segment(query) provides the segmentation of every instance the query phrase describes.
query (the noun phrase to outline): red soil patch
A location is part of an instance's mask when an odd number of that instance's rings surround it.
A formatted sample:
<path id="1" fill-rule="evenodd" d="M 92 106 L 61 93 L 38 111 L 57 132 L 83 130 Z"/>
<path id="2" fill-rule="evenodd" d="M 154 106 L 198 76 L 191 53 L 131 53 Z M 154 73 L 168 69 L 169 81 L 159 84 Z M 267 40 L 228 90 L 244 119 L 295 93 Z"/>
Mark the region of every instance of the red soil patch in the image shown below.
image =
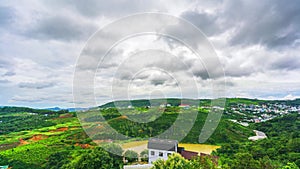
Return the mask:
<path id="1" fill-rule="evenodd" d="M 99 125 L 95 128 L 101 129 L 104 128 L 103 125 Z"/>
<path id="2" fill-rule="evenodd" d="M 75 146 L 79 146 L 84 149 L 89 148 L 92 146 L 88 144 L 82 144 L 76 143 Z"/>
<path id="3" fill-rule="evenodd" d="M 30 139 L 29 140 L 33 141 L 37 141 L 42 140 L 48 138 L 48 136 L 40 134 L 39 135 L 35 135 Z"/>
<path id="4" fill-rule="evenodd" d="M 62 115 L 58 118 L 70 118 L 74 116 L 71 114 L 64 114 L 66 115 Z"/>
<path id="5" fill-rule="evenodd" d="M 69 129 L 67 127 L 64 127 L 56 129 L 56 131 L 67 131 Z"/>
<path id="6" fill-rule="evenodd" d="M 128 119 L 128 117 L 124 115 L 121 116 L 116 118 L 117 119 Z"/>
<path id="7" fill-rule="evenodd" d="M 66 131 L 70 128 L 66 127 L 61 127 L 63 128 L 59 128 L 55 130 L 50 130 L 50 132 L 59 132 Z"/>
<path id="8" fill-rule="evenodd" d="M 20 145 L 24 145 L 29 144 L 29 143 L 21 138 L 19 139 Z"/>

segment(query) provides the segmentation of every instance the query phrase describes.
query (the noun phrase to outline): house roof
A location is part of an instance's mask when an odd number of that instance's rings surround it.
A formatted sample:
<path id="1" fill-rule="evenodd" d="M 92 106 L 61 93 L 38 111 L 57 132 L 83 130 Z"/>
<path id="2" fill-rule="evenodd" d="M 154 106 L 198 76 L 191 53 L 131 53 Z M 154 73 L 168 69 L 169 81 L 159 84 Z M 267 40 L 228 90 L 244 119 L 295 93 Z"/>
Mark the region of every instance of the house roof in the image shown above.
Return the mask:
<path id="1" fill-rule="evenodd" d="M 179 154 L 182 154 L 180 155 L 186 159 L 190 159 L 189 160 L 193 158 L 193 157 L 197 157 L 198 155 L 198 153 L 197 152 L 187 151 L 188 150 L 184 150 Z"/>
<path id="2" fill-rule="evenodd" d="M 176 140 L 160 139 L 154 138 L 150 138 L 152 139 L 149 139 L 147 148 L 150 149 L 164 150 L 169 151 L 175 151 L 177 149 L 178 145 L 178 141 Z"/>
<path id="3" fill-rule="evenodd" d="M 181 104 L 178 106 L 189 106 L 191 105 L 185 104 Z"/>

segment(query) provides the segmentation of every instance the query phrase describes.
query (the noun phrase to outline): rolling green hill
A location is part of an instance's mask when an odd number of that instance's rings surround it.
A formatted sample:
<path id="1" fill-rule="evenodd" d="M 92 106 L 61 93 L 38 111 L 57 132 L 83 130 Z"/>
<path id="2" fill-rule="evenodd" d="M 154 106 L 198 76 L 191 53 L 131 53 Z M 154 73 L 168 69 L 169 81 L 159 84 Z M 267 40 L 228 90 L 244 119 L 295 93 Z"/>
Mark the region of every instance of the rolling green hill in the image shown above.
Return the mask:
<path id="1" fill-rule="evenodd" d="M 80 160 L 87 157 L 91 151 L 99 152 L 103 150 L 94 150 L 97 145 L 91 139 L 104 140 L 111 137 L 104 125 L 100 132 L 89 138 L 82 128 L 80 123 L 75 113 L 70 113 L 64 110 L 55 112 L 56 111 L 34 109 L 19 107 L 0 107 L 0 165 L 11 165 L 14 169 L 23 168 L 66 168 L 80 164 Z M 236 162 L 235 160 L 250 155 L 256 162 L 260 160 L 264 162 L 268 161 L 278 168 L 288 162 L 294 162 L 299 166 L 299 130 L 300 132 L 299 114 L 293 113 L 294 114 L 285 115 L 263 123 L 255 124 L 246 127 L 228 120 L 231 117 L 222 118 L 211 137 L 204 143 L 223 146 L 218 150 L 217 155 L 221 157 L 221 162 L 229 166 L 233 166 Z M 122 134 L 137 138 L 144 140 L 161 133 L 171 127 L 180 114 L 186 114 L 188 117 L 192 110 L 197 112 L 195 121 L 191 129 L 181 142 L 184 143 L 198 143 L 199 136 L 210 110 L 207 108 L 198 108 L 197 104 L 205 107 L 210 105 L 211 100 L 200 100 L 168 98 L 165 103 L 173 106 L 164 108 L 162 114 L 156 112 L 156 109 L 151 109 L 147 108 L 150 104 L 159 106 L 164 99 L 146 100 L 136 100 L 132 101 L 133 108 L 128 108 L 128 101 L 119 101 L 118 106 L 123 106 L 123 109 L 116 109 L 112 102 L 84 112 L 79 112 L 84 115 L 92 112 L 93 116 L 86 116 L 84 125 L 93 124 L 101 124 L 105 119 L 109 125 Z M 227 99 L 226 106 L 238 104 L 254 104 L 277 103 L 280 101 L 267 101 L 263 100 L 234 98 L 232 99 Z M 253 129 L 264 131 L 268 135 L 268 139 L 252 142 L 248 140 L 248 136 L 254 136 Z M 140 123 L 130 120 L 130 118 L 140 118 L 151 119 L 149 123 Z M 180 103 L 195 105 L 187 109 L 177 107 Z M 281 101 L 287 104 L 298 104 L 299 99 L 291 101 Z M 192 118 L 185 118 L 180 120 L 187 123 L 193 122 Z M 185 132 L 179 128 L 173 130 L 176 133 Z"/>

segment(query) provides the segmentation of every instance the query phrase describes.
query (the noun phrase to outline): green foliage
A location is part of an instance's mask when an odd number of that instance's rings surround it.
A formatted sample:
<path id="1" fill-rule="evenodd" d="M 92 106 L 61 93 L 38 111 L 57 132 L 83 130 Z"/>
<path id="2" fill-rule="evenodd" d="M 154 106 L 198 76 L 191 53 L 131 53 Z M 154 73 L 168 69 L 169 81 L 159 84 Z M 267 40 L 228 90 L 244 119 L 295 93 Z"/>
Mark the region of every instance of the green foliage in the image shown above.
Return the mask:
<path id="1" fill-rule="evenodd" d="M 3 134 L 12 133 L 10 132 L 26 131 L 55 125 L 50 119 L 56 118 L 57 117 L 61 114 L 68 112 L 67 110 L 63 110 L 56 112 L 48 110 L 37 109 L 33 109 L 24 107 L 3 107 L 1 108 L 0 109 L 0 116 L 1 120 L 0 127 L 0 135 Z"/>
<path id="2" fill-rule="evenodd" d="M 130 163 L 132 162 L 136 162 L 138 159 L 138 153 L 134 152 L 136 151 L 131 150 L 127 150 L 124 154 L 125 159 Z"/>
<path id="3" fill-rule="evenodd" d="M 119 169 L 123 168 L 123 166 L 122 162 L 120 162 L 116 163 L 115 160 L 119 161 L 118 160 L 120 159 L 114 159 L 114 158 L 110 156 L 110 154 L 100 147 L 98 147 L 96 148 L 90 152 L 85 153 L 80 156 L 73 161 L 69 164 L 63 166 L 62 168 L 69 169 L 114 169 Z"/>
<path id="4" fill-rule="evenodd" d="M 66 151 L 63 151 L 59 152 L 52 154 L 48 157 L 48 160 L 46 164 L 45 163 L 45 168 L 48 169 L 60 169 L 62 166 L 67 164 L 70 163 L 70 159 L 69 161 L 70 156 L 70 152 Z"/>
<path id="5" fill-rule="evenodd" d="M 143 150 L 140 154 L 141 161 L 146 162 L 148 161 L 148 154 L 149 156 L 148 152 L 149 153 L 148 149 L 144 149 L 146 150 Z"/>
<path id="6" fill-rule="evenodd" d="M 281 117 L 275 118 L 269 121 L 261 123 L 255 124 L 254 128 L 258 130 L 263 131 L 269 136 L 272 137 L 283 136 L 291 138 L 300 138 L 300 114 L 296 113 L 292 113 Z"/>
<path id="7" fill-rule="evenodd" d="M 0 123 L 0 134 L 7 134 L 7 133 L 20 131 L 29 130 L 55 125 L 55 124 L 46 120 L 55 117 L 55 115 L 47 116 L 47 117 L 43 115 L 29 115 L 27 116 L 9 116 L 1 117 L 2 123 Z"/>
<path id="8" fill-rule="evenodd" d="M 197 157 L 191 160 L 188 160 L 184 158 L 179 154 L 178 153 L 174 153 L 170 155 L 166 161 L 160 159 L 154 162 L 152 169 L 167 169 L 165 168 L 172 169 L 216 169 L 219 167 L 208 157 Z"/>
<path id="9" fill-rule="evenodd" d="M 300 166 L 300 159 L 299 161 L 300 154 L 299 150 L 300 144 L 300 139 L 298 135 L 300 127 L 299 119 L 300 115 L 297 113 L 292 113 L 266 122 L 257 124 L 252 127 L 258 130 L 266 132 L 269 137 L 266 139 L 260 140 L 253 142 L 235 142 L 223 144 L 221 148 L 217 150 L 215 154 L 222 157 L 222 163 L 234 168 L 240 163 L 244 162 L 249 164 L 256 164 L 260 168 L 279 168 L 285 164 L 291 162 L 296 165 Z M 243 159 L 247 159 L 245 162 Z M 245 164 L 241 166 L 245 166 Z"/>
<path id="10" fill-rule="evenodd" d="M 124 152 L 119 145 L 113 144 L 104 145 L 104 149 L 100 148 L 94 148 L 83 149 L 75 143 L 93 145 L 92 141 L 84 132 L 81 128 L 72 128 L 80 125 L 78 121 L 74 116 L 65 118 L 59 118 L 57 117 L 67 115 L 67 111 L 54 112 L 47 110 L 38 110 L 27 108 L 4 107 L 0 109 L 0 115 L 2 122 L 0 125 L 1 137 L 0 135 L 1 146 L 7 147 L 0 150 L 0 165 L 11 165 L 14 169 L 23 168 L 101 168 L 122 168 L 123 163 L 121 154 Z M 265 122 L 253 125 L 249 128 L 231 122 L 225 119 L 221 120 L 216 130 L 206 143 L 223 145 L 215 154 L 220 157 L 219 163 L 221 168 L 254 168 L 267 169 L 288 168 L 297 169 L 300 165 L 300 122 L 298 113 L 294 113 Z M 134 103 L 135 109 L 122 109 L 126 115 L 124 119 L 116 108 L 110 108 L 100 109 L 104 118 L 100 118 L 95 109 L 95 116 L 87 117 L 86 122 L 101 122 L 105 120 L 114 128 L 119 132 L 125 135 L 144 139 L 158 134 L 169 128 L 174 122 L 180 113 L 190 113 L 189 110 L 182 110 L 177 107 L 172 107 L 181 104 L 180 99 L 168 99 L 166 101 L 174 106 L 165 108 L 164 113 L 159 117 L 155 113 L 145 107 L 147 100 L 137 101 Z M 184 159 L 181 156 L 176 155 L 166 161 L 158 160 L 155 164 L 155 168 L 186 168 L 193 169 L 210 168 L 214 169 L 217 165 L 209 158 L 198 157 L 189 161 Z M 194 108 L 194 110 L 199 110 L 195 123 L 191 130 L 182 141 L 188 143 L 197 143 L 199 136 L 208 113 L 208 109 L 202 109 Z M 252 129 L 256 129 L 265 132 L 269 138 L 267 139 L 251 142 L 246 139 L 253 134 Z M 268 102 L 249 99 L 228 99 L 227 105 L 242 103 L 249 104 L 260 104 Z M 126 118 L 127 115 L 136 118 L 153 118 L 154 121 L 147 123 L 136 123 Z M 200 101 L 200 105 L 210 106 L 210 100 L 184 100 L 192 105 Z M 38 141 L 30 141 L 31 136 L 39 134 L 46 135 L 49 137 Z M 112 133 L 100 132 L 95 138 L 100 139 L 111 138 Z M 60 127 L 69 127 L 73 129 L 61 132 L 51 132 Z M 140 154 L 142 162 L 149 159 L 142 157 L 148 155 L 148 151 L 144 151 Z M 21 138 L 29 143 L 25 145 L 17 145 L 20 138 Z M 299 100 L 294 101 L 288 101 L 285 103 L 291 105 L 298 104 Z M 137 159 L 137 154 L 130 153 L 130 158 Z M 190 124 L 192 119 L 180 119 Z M 173 130 L 177 133 L 182 132 L 181 128 Z"/>
<path id="11" fill-rule="evenodd" d="M 299 169 L 299 167 L 294 163 L 289 163 L 291 162 L 287 163 L 288 164 L 284 166 L 280 169 Z"/>
<path id="12" fill-rule="evenodd" d="M 178 135 L 187 135 L 181 142 L 188 143 L 198 143 L 200 133 L 204 124 L 208 114 L 207 110 L 199 110 L 195 108 L 194 110 L 181 110 L 176 107 L 167 107 L 161 115 L 153 121 L 146 123 L 139 123 L 126 118 L 124 115 L 121 119 L 121 114 L 114 108 L 110 108 L 101 110 L 102 115 L 107 119 L 108 124 L 112 127 L 118 132 L 122 134 L 130 137 L 147 138 L 158 135 L 164 132 L 172 126 L 176 120 L 180 120 L 184 124 L 188 124 L 194 123 L 189 133 L 186 133 L 184 126 L 179 127 L 173 129 L 173 134 L 175 138 L 177 134 Z M 206 143 L 213 144 L 217 144 L 235 141 L 247 141 L 249 136 L 253 134 L 252 130 L 237 124 L 224 119 L 222 119 L 219 124 L 217 128 L 214 132 L 211 138 L 206 141 Z M 122 113 L 135 119 L 150 119 L 156 116 L 155 112 L 141 112 L 134 110 L 128 110 L 124 109 Z M 114 139 L 115 133 L 108 133 L 105 129 L 101 134 L 101 132 L 95 136 L 94 135 L 94 139 Z M 195 121 L 192 119 L 184 118 L 186 119 L 178 119 L 179 113 L 185 113 L 185 117 L 190 116 L 194 116 L 192 111 L 198 111 L 198 113 Z M 110 112 L 113 115 L 109 116 Z M 147 115 L 148 117 L 144 117 Z"/>
<path id="13" fill-rule="evenodd" d="M 122 156 L 123 150 L 121 147 L 121 146 L 118 145 L 113 143 L 110 143 L 103 146 L 103 148 L 107 151 L 113 154 L 117 155 Z"/>
<path id="14" fill-rule="evenodd" d="M 191 166 L 188 160 L 184 159 L 180 154 L 174 153 L 173 154 L 169 156 L 167 160 L 165 161 L 161 159 L 158 160 L 153 163 L 154 167 L 153 165 L 152 169 L 166 169 L 164 168 L 173 169 L 191 169 Z"/>

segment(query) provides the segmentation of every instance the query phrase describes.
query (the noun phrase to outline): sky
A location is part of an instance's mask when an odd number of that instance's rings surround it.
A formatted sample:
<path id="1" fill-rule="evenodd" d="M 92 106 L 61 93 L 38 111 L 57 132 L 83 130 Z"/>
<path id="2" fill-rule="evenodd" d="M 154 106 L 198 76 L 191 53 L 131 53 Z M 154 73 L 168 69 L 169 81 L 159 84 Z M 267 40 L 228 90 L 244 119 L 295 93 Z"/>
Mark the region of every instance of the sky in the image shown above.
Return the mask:
<path id="1" fill-rule="evenodd" d="M 266 0 L 262 1 L 228 0 L 195 1 L 191 0 L 160 0 L 152 1 L 130 0 L 115 1 L 93 0 L 82 1 L 56 0 L 49 1 L 43 0 L 26 0 L 21 1 L 3 0 L 0 5 L 0 105 L 25 106 L 40 108 L 51 107 L 74 107 L 73 95 L 74 77 L 74 71 L 78 70 L 83 74 L 89 71 L 88 63 L 82 66 L 78 63 L 78 58 L 84 55 L 91 41 L 99 31 L 122 18 L 139 13 L 150 12 L 166 14 L 180 18 L 197 27 L 208 39 L 215 51 L 220 64 L 216 65 L 209 61 L 203 64 L 188 47 L 170 38 L 153 34 L 145 34 L 131 37 L 117 44 L 108 54 L 100 65 L 94 77 L 93 95 L 98 105 L 112 100 L 124 99 L 170 97 L 181 97 L 184 90 L 184 97 L 212 98 L 212 84 L 222 84 L 226 81 L 225 97 L 241 97 L 265 99 L 293 99 L 300 96 L 300 2 L 296 0 Z M 147 25 L 147 21 L 139 20 L 119 29 L 129 29 L 133 24 Z M 99 42 L 100 46 L 113 40 L 113 36 Z M 186 31 L 184 26 L 168 31 Z M 186 41 L 196 41 L 193 36 L 185 36 Z M 88 101 L 79 106 L 89 106 Z M 209 76 L 206 69 L 210 70 Z"/>

